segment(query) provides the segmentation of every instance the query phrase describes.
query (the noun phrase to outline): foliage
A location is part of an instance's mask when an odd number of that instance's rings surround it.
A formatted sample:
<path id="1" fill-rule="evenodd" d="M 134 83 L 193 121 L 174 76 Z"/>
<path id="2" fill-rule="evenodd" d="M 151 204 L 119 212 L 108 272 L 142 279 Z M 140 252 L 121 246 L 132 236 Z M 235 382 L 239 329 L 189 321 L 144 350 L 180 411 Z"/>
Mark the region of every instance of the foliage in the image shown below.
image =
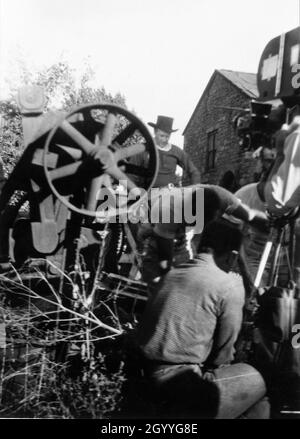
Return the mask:
<path id="1" fill-rule="evenodd" d="M 95 102 L 108 102 L 120 105 L 125 107 L 125 98 L 120 94 L 113 96 L 105 91 L 104 87 L 99 88 L 95 88 L 90 85 L 95 78 L 95 73 L 88 63 L 85 64 L 85 68 L 79 77 L 66 61 L 61 61 L 39 72 L 37 76 L 36 83 L 44 88 L 46 97 L 46 103 L 45 110 L 55 109 L 68 111 L 77 106 Z"/>
<path id="2" fill-rule="evenodd" d="M 72 374 L 72 368 L 74 369 L 72 362 L 61 364 L 51 361 L 45 351 L 41 350 L 36 354 L 36 362 L 13 372 L 6 372 L 4 376 L 3 397 L 0 406 L 0 417 L 11 417 L 73 419 L 85 418 L 102 419 L 109 416 L 117 410 L 120 404 L 123 383 L 125 379 L 121 363 L 118 371 L 111 373 L 107 370 L 104 357 L 100 353 L 91 360 L 83 364 L 79 374 Z M 26 387 L 24 381 L 27 377 Z"/>
<path id="3" fill-rule="evenodd" d="M 17 103 L 17 95 L 18 89 L 21 85 L 36 84 L 44 88 L 46 98 L 44 112 L 60 110 L 69 111 L 75 107 L 90 103 L 102 103 L 106 102 L 113 103 L 126 107 L 125 99 L 119 92 L 114 96 L 106 91 L 104 87 L 92 86 L 95 81 L 95 72 L 87 60 L 84 66 L 81 73 L 79 73 L 69 65 L 67 61 L 63 60 L 36 72 L 30 70 L 24 61 L 20 60 L 16 67 L 17 74 L 11 76 L 15 82 L 12 82 L 6 77 L 9 89 L 9 96 L 7 99 L 0 101 L 0 133 L 1 157 L 4 163 L 4 167 L 6 176 L 11 172 L 13 167 L 23 151 L 22 126 L 22 120 Z"/>
<path id="4" fill-rule="evenodd" d="M 41 270 L 42 264 L 52 264 L 42 259 L 36 269 L 31 270 L 31 280 L 26 282 L 26 269 L 18 271 L 14 270 L 8 275 L 0 275 L 0 349 L 0 417 L 71 418 L 101 418 L 114 416 L 124 409 L 124 404 L 135 412 L 141 408 L 142 395 L 136 396 L 135 389 L 140 386 L 140 380 L 127 379 L 133 373 L 128 373 L 129 358 L 133 358 L 131 366 L 137 367 L 133 334 L 136 321 L 131 299 L 127 305 L 123 301 L 121 306 L 116 303 L 117 290 L 127 287 L 120 285 L 112 290 L 112 280 L 106 282 L 106 275 L 100 272 L 102 265 L 100 260 L 93 280 L 78 256 L 77 263 L 74 272 L 66 273 L 60 272 L 61 279 L 65 280 L 66 289 L 72 292 L 72 299 L 66 302 L 65 293 L 59 294 L 55 282 L 49 282 Z"/>
<path id="5" fill-rule="evenodd" d="M 13 281 L 1 275 L 0 290 L 2 298 L 0 333 L 1 344 L 0 353 L 0 416 L 5 417 L 96 418 L 101 418 L 116 410 L 121 400 L 120 395 L 124 381 L 123 362 L 118 360 L 113 369 L 107 366 L 102 343 L 109 340 L 112 347 L 115 337 L 124 333 L 116 319 L 109 319 L 115 322 L 114 327 L 103 323 L 104 315 L 96 316 L 91 305 L 82 302 L 85 298 L 77 294 L 77 307 L 66 308 L 52 286 L 47 284 L 53 295 L 42 295 L 27 286 L 21 280 Z M 61 356 L 62 346 L 68 355 Z M 75 283 L 72 287 L 79 293 Z M 42 273 L 39 281 L 44 282 Z M 113 313 L 108 309 L 108 315 Z"/>
<path id="6" fill-rule="evenodd" d="M 15 164 L 20 157 L 23 149 L 22 128 L 22 123 L 21 116 L 18 109 L 16 101 L 13 98 L 10 100 L 0 102 L 0 110 L 1 118 L 0 127 L 1 125 L 0 133 L 1 155 L 4 166 L 5 177 L 10 174 Z"/>

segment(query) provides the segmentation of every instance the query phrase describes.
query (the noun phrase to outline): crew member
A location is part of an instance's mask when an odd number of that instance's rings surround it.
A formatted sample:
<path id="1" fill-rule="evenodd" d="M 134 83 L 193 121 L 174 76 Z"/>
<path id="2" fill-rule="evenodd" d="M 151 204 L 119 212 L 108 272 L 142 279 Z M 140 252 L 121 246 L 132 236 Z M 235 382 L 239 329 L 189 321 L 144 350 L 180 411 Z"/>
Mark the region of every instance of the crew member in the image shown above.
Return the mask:
<path id="1" fill-rule="evenodd" d="M 156 294 L 149 298 L 138 328 L 137 340 L 144 360 L 144 368 L 146 375 L 157 391 L 160 401 L 164 401 L 167 409 L 167 415 L 174 417 L 213 418 L 231 418 L 244 417 L 253 419 L 269 417 L 269 402 L 265 399 L 266 387 L 261 374 L 248 364 L 233 364 L 235 350 L 234 346 L 241 328 L 242 316 L 245 295 L 243 285 L 239 277 L 229 272 L 232 262 L 240 248 L 242 237 L 241 232 L 224 220 L 211 221 L 204 229 L 200 251 L 197 259 L 172 269 L 164 278 Z"/>

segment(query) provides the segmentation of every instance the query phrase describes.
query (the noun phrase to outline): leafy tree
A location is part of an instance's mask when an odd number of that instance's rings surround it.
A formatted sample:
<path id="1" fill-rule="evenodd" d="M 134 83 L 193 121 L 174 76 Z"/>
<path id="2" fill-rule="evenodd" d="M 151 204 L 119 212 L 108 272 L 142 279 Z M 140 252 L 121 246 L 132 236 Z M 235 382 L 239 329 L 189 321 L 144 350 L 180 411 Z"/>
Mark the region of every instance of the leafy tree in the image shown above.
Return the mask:
<path id="1" fill-rule="evenodd" d="M 103 102 L 115 103 L 126 108 L 125 97 L 118 93 L 114 96 L 106 91 L 104 87 L 92 87 L 92 82 L 95 78 L 95 73 L 88 61 L 86 61 L 83 70 L 80 74 L 64 60 L 58 62 L 46 68 L 40 70 L 36 72 L 29 70 L 24 61 L 20 60 L 16 67 L 17 72 L 12 76 L 14 83 L 7 79 L 9 90 L 9 97 L 5 100 L 0 101 L 0 134 L 1 156 L 4 163 L 5 174 L 8 175 L 22 152 L 24 147 L 22 136 L 22 120 L 16 99 L 17 92 L 20 85 L 34 84 L 44 87 L 46 99 L 44 111 L 55 110 L 71 111 L 74 107 L 90 103 Z"/>
<path id="2" fill-rule="evenodd" d="M 1 151 L 0 156 L 4 169 L 4 175 L 8 176 L 16 162 L 21 155 L 23 149 L 22 128 L 22 120 L 16 101 L 13 99 L 0 102 L 0 139 Z"/>
<path id="3" fill-rule="evenodd" d="M 95 78 L 95 72 L 88 63 L 85 64 L 84 69 L 80 76 L 76 75 L 76 71 L 65 61 L 61 61 L 38 73 L 36 83 L 44 87 L 46 98 L 46 109 L 62 109 L 68 111 L 76 106 L 96 102 L 105 102 L 114 103 L 122 106 L 126 106 L 124 97 L 119 94 L 113 96 L 105 91 L 104 87 L 99 88 L 95 88 L 90 85 Z"/>

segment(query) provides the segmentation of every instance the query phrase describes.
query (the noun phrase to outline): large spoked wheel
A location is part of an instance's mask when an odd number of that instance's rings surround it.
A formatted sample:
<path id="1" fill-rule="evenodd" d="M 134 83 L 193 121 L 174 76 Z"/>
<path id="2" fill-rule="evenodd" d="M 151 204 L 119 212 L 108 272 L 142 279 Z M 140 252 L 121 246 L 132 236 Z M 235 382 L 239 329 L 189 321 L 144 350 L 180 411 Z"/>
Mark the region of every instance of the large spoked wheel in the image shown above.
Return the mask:
<path id="1" fill-rule="evenodd" d="M 139 204 L 145 199 L 156 178 L 158 166 L 158 154 L 152 138 L 147 127 L 133 114 L 123 108 L 113 104 L 95 104 L 81 107 L 72 112 L 61 120 L 51 131 L 46 140 L 44 151 L 43 163 L 46 179 L 52 191 L 59 200 L 71 210 L 86 216 L 94 217 L 101 222 L 105 222 L 124 214 L 128 214 L 136 209 Z M 134 157 L 142 153 L 143 160 L 135 162 Z"/>

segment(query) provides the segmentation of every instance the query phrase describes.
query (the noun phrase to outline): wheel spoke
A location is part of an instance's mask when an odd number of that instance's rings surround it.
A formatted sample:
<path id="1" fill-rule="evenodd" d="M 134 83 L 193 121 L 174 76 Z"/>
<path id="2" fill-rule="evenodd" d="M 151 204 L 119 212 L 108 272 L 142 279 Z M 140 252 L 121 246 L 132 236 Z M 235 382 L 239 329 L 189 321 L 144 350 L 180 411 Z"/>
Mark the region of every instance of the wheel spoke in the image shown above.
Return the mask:
<path id="1" fill-rule="evenodd" d="M 114 129 L 116 121 L 116 116 L 112 113 L 108 113 L 105 126 L 104 126 L 103 130 L 99 133 L 99 137 L 95 147 L 96 155 L 95 153 L 95 158 L 99 160 L 105 167 L 105 159 L 101 162 L 101 155 L 113 159 L 113 155 L 108 149 L 108 147 L 111 143 Z M 89 192 L 88 194 L 87 207 L 88 210 L 94 210 L 96 207 L 96 202 L 97 196 L 102 179 L 102 176 L 94 178 L 91 182 Z"/>
<path id="2" fill-rule="evenodd" d="M 89 141 L 82 133 L 75 128 L 66 120 L 64 120 L 61 124 L 60 126 L 62 130 L 72 138 L 82 149 L 86 154 L 90 154 L 94 149 L 95 148 L 94 144 Z"/>
<path id="3" fill-rule="evenodd" d="M 65 177 L 70 176 L 76 173 L 79 168 L 82 164 L 82 161 L 77 161 L 77 162 L 69 164 L 53 170 L 49 171 L 49 175 L 52 181 L 57 179 Z"/>
<path id="4" fill-rule="evenodd" d="M 138 188 L 130 178 L 116 166 L 112 166 L 114 167 L 111 167 L 106 170 L 106 173 L 110 175 L 114 178 L 119 181 L 119 184 L 123 184 L 121 182 L 125 183 L 125 187 L 126 185 L 129 190 L 135 190 L 136 193 L 141 192 L 140 188 Z"/>
<path id="5" fill-rule="evenodd" d="M 116 121 L 116 117 L 113 113 L 108 113 L 106 123 L 101 134 L 100 135 L 101 140 L 100 142 L 100 146 L 101 148 L 106 147 L 112 143 L 113 132 L 115 127 Z"/>
<path id="6" fill-rule="evenodd" d="M 133 135 L 137 128 L 135 124 L 129 124 L 122 132 L 118 134 L 118 136 L 113 139 L 113 143 L 117 143 L 121 145 L 130 137 Z"/>
<path id="7" fill-rule="evenodd" d="M 95 200 L 96 204 L 95 205 L 95 209 L 97 206 L 97 201 L 101 200 L 102 201 L 104 199 L 98 197 L 103 190 L 106 197 L 108 189 L 110 191 L 110 195 L 112 196 L 114 201 L 113 204 L 114 208 L 116 205 L 116 195 L 114 190 L 112 186 L 112 182 L 111 178 L 108 174 L 104 174 L 97 179 L 97 183 L 99 184 L 98 189 L 95 195 L 96 199 Z M 110 196 L 109 198 L 108 196 L 108 200 L 111 200 Z"/>
<path id="8" fill-rule="evenodd" d="M 99 187 L 102 188 L 100 187 L 112 188 L 112 182 L 111 178 L 108 174 L 104 174 L 100 176 L 98 181 L 99 183 Z"/>
<path id="9" fill-rule="evenodd" d="M 56 144 L 56 146 L 62 149 L 68 154 L 75 160 L 77 160 L 81 159 L 82 155 L 82 151 L 78 149 L 70 147 L 60 144 Z"/>
<path id="10" fill-rule="evenodd" d="M 117 150 L 114 155 L 115 155 L 115 158 L 116 162 L 126 159 L 138 154 L 143 153 L 146 149 L 146 148 L 145 144 L 140 143 L 138 144 L 130 145 L 130 146 L 120 149 Z"/>

